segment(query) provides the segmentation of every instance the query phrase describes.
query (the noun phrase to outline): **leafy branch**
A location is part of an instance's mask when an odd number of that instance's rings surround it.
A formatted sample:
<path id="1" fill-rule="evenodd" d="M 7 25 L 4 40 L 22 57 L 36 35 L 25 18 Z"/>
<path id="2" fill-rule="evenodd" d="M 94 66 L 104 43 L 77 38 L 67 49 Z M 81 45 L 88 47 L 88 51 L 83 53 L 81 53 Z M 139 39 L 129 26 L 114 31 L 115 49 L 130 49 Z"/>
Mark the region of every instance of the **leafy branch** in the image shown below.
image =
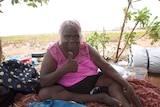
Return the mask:
<path id="1" fill-rule="evenodd" d="M 103 33 L 99 33 L 95 32 L 88 38 L 87 39 L 86 41 L 94 47 L 99 51 L 99 48 L 102 47 L 102 50 L 103 51 L 102 55 L 104 59 L 106 56 L 105 54 L 106 44 L 109 43 L 110 38 L 109 37 L 103 30 Z"/>
<path id="2" fill-rule="evenodd" d="M 28 4 L 26 5 L 30 6 L 34 8 L 38 7 L 38 5 L 39 3 L 42 7 L 43 4 L 48 4 L 49 0 L 11 0 L 11 4 L 13 5 L 17 4 L 21 4 L 22 2 Z M 1 7 L 1 2 L 5 0 L 0 0 L 0 5 Z M 1 11 L 0 9 L 0 13 L 4 13 Z"/>
<path id="3" fill-rule="evenodd" d="M 37 3 L 41 5 L 41 7 L 43 3 L 47 4 L 49 0 L 23 0 L 24 3 L 27 3 L 28 6 L 31 6 L 35 8 L 38 7 L 37 4 Z M 23 1 L 20 2 L 20 0 L 11 0 L 12 5 L 17 4 L 22 2 Z"/>
<path id="4" fill-rule="evenodd" d="M 123 23 L 121 29 L 121 31 L 118 44 L 117 47 L 116 55 L 115 60 L 115 62 L 119 62 L 118 61 L 126 48 L 132 44 L 135 44 L 135 38 L 136 32 L 134 32 L 137 26 L 140 25 L 142 28 L 146 30 L 144 34 L 141 36 L 144 36 L 148 35 L 152 40 L 153 38 L 153 40 L 151 44 L 152 44 L 160 39 L 160 22 L 155 20 L 159 17 L 157 15 L 150 23 L 150 16 L 153 14 L 151 14 L 149 9 L 146 8 L 146 7 L 141 10 L 136 10 L 136 12 L 133 12 L 129 11 L 130 7 L 131 7 L 133 2 L 136 2 L 141 0 L 134 1 L 130 0 L 128 2 L 128 7 L 123 9 L 125 14 Z M 125 24 L 132 20 L 132 18 L 135 23 L 135 24 L 131 30 L 130 33 L 124 33 Z M 123 48 L 122 49 L 120 53 L 119 52 L 120 50 L 119 49 L 122 38 L 123 34 L 124 35 L 124 39 L 125 43 Z"/>

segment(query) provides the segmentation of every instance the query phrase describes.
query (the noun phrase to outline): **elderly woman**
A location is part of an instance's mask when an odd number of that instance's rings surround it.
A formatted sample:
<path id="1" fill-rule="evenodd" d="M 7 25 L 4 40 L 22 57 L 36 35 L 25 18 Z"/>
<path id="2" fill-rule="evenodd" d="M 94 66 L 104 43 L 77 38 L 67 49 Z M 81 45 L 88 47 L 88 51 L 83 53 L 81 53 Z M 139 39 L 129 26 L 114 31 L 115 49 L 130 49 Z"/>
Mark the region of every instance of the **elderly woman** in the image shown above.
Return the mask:
<path id="1" fill-rule="evenodd" d="M 128 82 L 120 76 L 118 72 L 103 58 L 100 55 L 92 46 L 87 43 L 83 41 L 80 25 L 78 21 L 74 20 L 67 20 L 62 23 L 59 32 L 60 39 L 49 47 L 42 63 L 40 74 L 41 78 L 40 79 L 41 89 L 38 94 L 41 100 L 53 99 L 54 100 L 63 100 L 81 102 L 81 103 L 92 102 L 102 103 L 107 105 L 111 107 L 131 107 L 132 104 L 134 104 L 138 107 L 142 107 L 142 106 L 135 93 L 134 90 Z M 99 93 L 92 92 L 95 87 L 97 87 Z M 101 73 L 97 72 L 98 68 L 101 70 Z"/>

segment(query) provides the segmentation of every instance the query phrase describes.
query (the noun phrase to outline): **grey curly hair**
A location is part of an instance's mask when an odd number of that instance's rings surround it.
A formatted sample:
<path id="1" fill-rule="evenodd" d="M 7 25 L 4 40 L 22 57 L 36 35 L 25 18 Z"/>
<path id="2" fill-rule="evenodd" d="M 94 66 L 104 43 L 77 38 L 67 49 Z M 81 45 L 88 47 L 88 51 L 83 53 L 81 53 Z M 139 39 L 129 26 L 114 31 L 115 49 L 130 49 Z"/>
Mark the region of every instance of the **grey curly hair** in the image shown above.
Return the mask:
<path id="1" fill-rule="evenodd" d="M 80 44 L 84 43 L 83 42 L 83 36 L 81 31 L 81 27 L 80 23 L 76 20 L 65 20 L 61 25 L 59 31 L 60 40 L 59 38 L 59 44 L 61 44 L 61 41 L 62 33 L 65 29 L 66 27 L 70 27 L 78 31 L 80 38 Z"/>

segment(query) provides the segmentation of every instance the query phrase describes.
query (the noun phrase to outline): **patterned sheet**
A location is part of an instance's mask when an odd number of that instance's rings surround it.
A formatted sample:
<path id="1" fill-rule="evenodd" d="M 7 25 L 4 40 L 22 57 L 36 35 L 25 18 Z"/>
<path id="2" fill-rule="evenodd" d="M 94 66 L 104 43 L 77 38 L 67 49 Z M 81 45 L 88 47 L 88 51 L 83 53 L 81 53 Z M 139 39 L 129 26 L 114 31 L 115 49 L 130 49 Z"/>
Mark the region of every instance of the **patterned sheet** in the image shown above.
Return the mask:
<path id="1" fill-rule="evenodd" d="M 145 79 L 128 78 L 127 81 L 132 85 L 140 99 L 140 100 L 142 103 L 143 107 L 160 107 L 160 88 L 159 88 L 152 84 L 149 80 Z M 27 107 L 28 102 L 33 101 L 40 101 L 40 100 L 36 94 L 25 94 L 27 95 L 20 94 L 16 94 L 16 97 L 15 97 L 13 105 L 9 106 L 12 107 Z M 87 105 L 89 107 L 107 107 L 109 106 L 105 106 L 105 105 L 92 102 L 84 104 Z"/>

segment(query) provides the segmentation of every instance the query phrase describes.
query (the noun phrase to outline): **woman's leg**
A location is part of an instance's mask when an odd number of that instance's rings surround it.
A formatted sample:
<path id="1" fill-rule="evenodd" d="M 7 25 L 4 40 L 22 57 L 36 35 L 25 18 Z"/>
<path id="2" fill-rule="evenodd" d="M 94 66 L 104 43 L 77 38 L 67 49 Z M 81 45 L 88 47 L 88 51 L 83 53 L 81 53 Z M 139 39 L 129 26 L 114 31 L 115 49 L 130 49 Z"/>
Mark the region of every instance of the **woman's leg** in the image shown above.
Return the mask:
<path id="1" fill-rule="evenodd" d="M 123 107 L 131 107 L 131 105 L 128 99 L 127 99 L 125 94 L 124 91 L 120 85 L 121 84 L 119 84 L 111 79 L 111 78 L 108 77 L 104 74 L 102 74 L 97 81 L 96 86 L 101 87 L 107 87 L 108 89 L 108 93 L 111 97 L 115 98 L 120 101 L 122 102 Z"/>
<path id="2" fill-rule="evenodd" d="M 79 94 L 70 92 L 66 90 L 61 86 L 59 85 L 55 85 L 55 86 L 43 88 L 39 91 L 38 96 L 39 96 L 41 100 L 51 99 L 56 100 L 62 100 L 73 101 L 85 103 L 88 102 L 95 102 L 102 103 L 108 105 L 112 107 L 121 107 L 119 106 L 120 102 L 115 99 L 111 97 L 106 94 L 102 93 L 90 95 L 91 94 Z"/>

